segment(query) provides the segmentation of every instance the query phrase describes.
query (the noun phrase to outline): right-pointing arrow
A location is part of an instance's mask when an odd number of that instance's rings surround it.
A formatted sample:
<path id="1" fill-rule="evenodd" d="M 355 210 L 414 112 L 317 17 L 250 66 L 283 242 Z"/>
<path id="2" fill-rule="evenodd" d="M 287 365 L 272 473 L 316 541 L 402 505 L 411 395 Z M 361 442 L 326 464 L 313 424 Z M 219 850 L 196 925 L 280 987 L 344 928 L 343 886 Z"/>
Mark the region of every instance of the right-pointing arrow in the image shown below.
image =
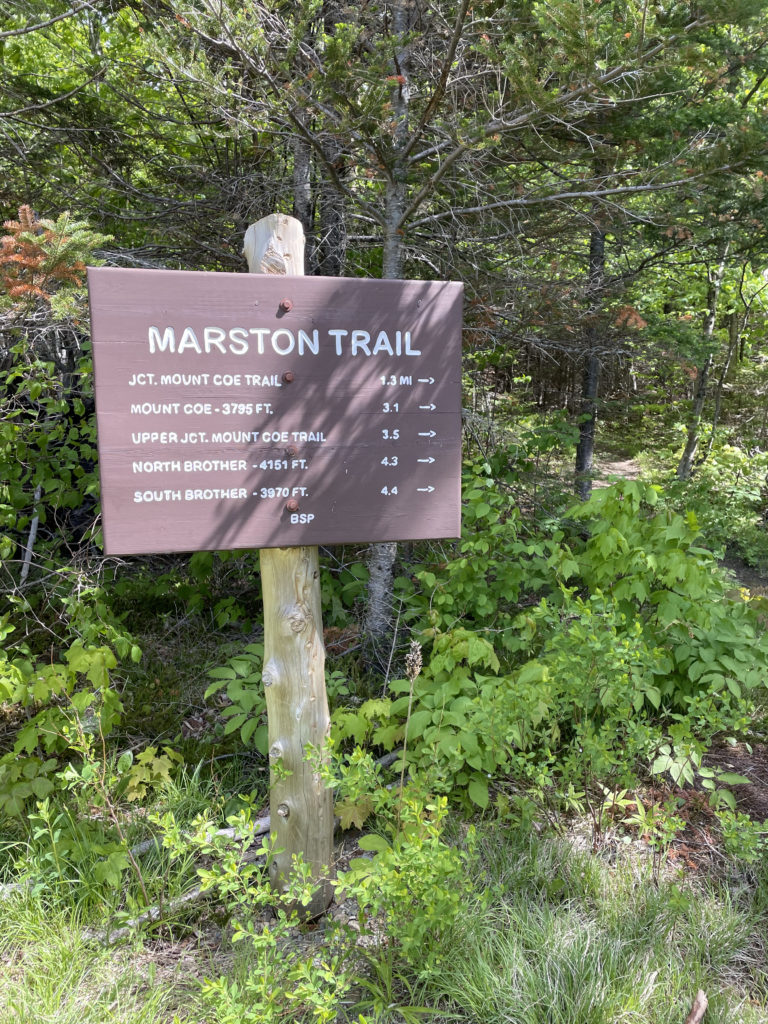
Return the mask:
<path id="1" fill-rule="evenodd" d="M 421 488 L 417 488 L 417 491 L 429 493 L 433 492 L 435 489 L 435 487 L 430 485 L 431 486 Z"/>
<path id="2" fill-rule="evenodd" d="M 431 377 L 429 378 L 418 378 L 417 381 L 419 383 L 434 384 L 435 382 L 435 378 Z"/>
<path id="3" fill-rule="evenodd" d="M 436 436 L 436 431 L 432 430 L 427 432 L 419 432 L 417 436 L 431 438 Z"/>
<path id="4" fill-rule="evenodd" d="M 417 459 L 417 462 L 422 463 L 431 464 L 435 462 L 435 458 L 430 456 L 431 457 L 425 458 L 421 458 Z"/>

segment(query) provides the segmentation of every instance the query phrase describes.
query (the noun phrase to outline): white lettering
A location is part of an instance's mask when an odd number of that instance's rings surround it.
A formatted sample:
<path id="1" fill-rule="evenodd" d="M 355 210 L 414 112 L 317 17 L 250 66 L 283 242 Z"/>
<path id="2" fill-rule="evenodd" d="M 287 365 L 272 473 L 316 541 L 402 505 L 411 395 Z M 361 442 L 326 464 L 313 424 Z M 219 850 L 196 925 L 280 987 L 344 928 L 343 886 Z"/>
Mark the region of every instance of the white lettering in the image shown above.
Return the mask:
<path id="1" fill-rule="evenodd" d="M 187 349 L 193 349 L 197 354 L 202 354 L 200 344 L 194 331 L 191 327 L 186 327 L 179 341 L 177 350 L 179 355 Z"/>
<path id="2" fill-rule="evenodd" d="M 154 354 L 156 350 L 163 352 L 169 350 L 172 354 L 175 350 L 175 335 L 173 327 L 166 327 L 161 337 L 159 328 L 150 325 L 148 332 L 148 337 L 150 354 Z"/>
<path id="3" fill-rule="evenodd" d="M 249 443 L 258 439 L 258 432 L 246 431 L 224 431 L 226 432 L 213 433 L 211 437 L 211 443 Z"/>
<path id="4" fill-rule="evenodd" d="M 186 472 L 246 471 L 247 466 L 246 460 L 235 459 L 231 460 L 222 460 L 214 459 L 212 460 L 185 460 L 183 464 L 185 473 Z"/>
<path id="5" fill-rule="evenodd" d="M 216 348 L 223 354 L 227 353 L 223 342 L 226 336 L 225 331 L 218 327 L 204 327 L 203 336 L 206 355 L 210 353 L 212 347 Z"/>
<path id="6" fill-rule="evenodd" d="M 155 461 L 132 462 L 132 472 L 137 473 L 168 472 L 181 470 L 181 461 L 167 460 L 163 461 L 157 460 Z M 243 469 L 246 465 L 243 461 Z"/>
<path id="7" fill-rule="evenodd" d="M 131 403 L 130 410 L 132 415 L 172 415 L 178 413 L 180 403 L 173 402 L 169 403 Z"/>
<path id="8" fill-rule="evenodd" d="M 319 332 L 316 328 L 312 332 L 311 339 L 305 330 L 300 329 L 298 332 L 298 349 L 299 355 L 303 355 L 306 346 L 316 356 L 319 352 Z"/>
<path id="9" fill-rule="evenodd" d="M 382 330 L 378 335 L 373 350 L 373 354 L 375 355 L 380 352 L 386 351 L 390 355 L 394 355 L 387 332 Z"/>
<path id="10" fill-rule="evenodd" d="M 181 500 L 181 491 L 164 490 L 160 491 L 134 491 L 134 503 L 144 503 Z"/>
<path id="11" fill-rule="evenodd" d="M 249 348 L 248 337 L 248 331 L 244 328 L 236 327 L 229 330 L 230 350 L 231 354 L 242 355 L 247 353 Z"/>
<path id="12" fill-rule="evenodd" d="M 157 443 L 164 444 L 174 444 L 178 442 L 178 435 L 174 432 L 140 432 L 131 434 L 132 443 L 137 444 Z"/>
<path id="13" fill-rule="evenodd" d="M 411 332 L 406 330 L 405 335 L 405 356 L 417 356 L 421 355 L 421 350 L 411 348 Z"/>
<path id="14" fill-rule="evenodd" d="M 370 336 L 369 332 L 362 330 L 353 330 L 351 337 L 351 352 L 352 356 L 356 356 L 359 348 L 363 350 L 367 356 L 371 355 L 368 346 L 370 340 Z"/>
<path id="15" fill-rule="evenodd" d="M 349 331 L 341 329 L 329 329 L 328 334 L 335 339 L 335 345 L 336 355 L 340 357 L 343 353 L 342 346 L 342 337 L 348 335 Z"/>
<path id="16" fill-rule="evenodd" d="M 292 332 L 287 329 L 279 329 L 272 334 L 271 339 L 271 344 L 274 351 L 280 355 L 285 355 L 289 354 L 294 350 L 295 344 L 295 338 Z M 288 339 L 287 348 L 281 348 L 277 340 L 280 336 L 284 336 Z"/>
<path id="17" fill-rule="evenodd" d="M 265 328 L 250 328 L 248 333 L 255 335 L 257 339 L 257 351 L 260 355 L 264 353 L 264 337 L 269 334 L 269 329 Z"/>
<path id="18" fill-rule="evenodd" d="M 244 488 L 234 488 L 224 489 L 211 488 L 207 489 L 187 489 L 184 493 L 184 497 L 186 501 L 236 499 L 243 499 L 247 497 L 247 490 Z"/>

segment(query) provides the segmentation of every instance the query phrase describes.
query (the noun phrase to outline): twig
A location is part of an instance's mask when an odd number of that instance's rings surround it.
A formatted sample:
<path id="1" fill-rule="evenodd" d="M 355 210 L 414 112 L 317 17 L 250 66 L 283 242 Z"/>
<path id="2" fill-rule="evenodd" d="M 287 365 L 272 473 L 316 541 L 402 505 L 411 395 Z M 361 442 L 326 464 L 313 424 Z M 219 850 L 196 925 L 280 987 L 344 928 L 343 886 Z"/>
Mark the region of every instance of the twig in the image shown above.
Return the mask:
<path id="1" fill-rule="evenodd" d="M 28 34 L 50 26 L 59 21 L 71 17 L 85 9 L 95 9 L 89 0 L 85 0 L 85 2 L 79 4 L 62 13 L 50 18 L 46 21 L 24 26 L 21 28 L 0 32 L 0 40 L 7 38 Z"/>
<path id="2" fill-rule="evenodd" d="M 138 926 L 145 923 L 155 921 L 187 904 L 194 902 L 208 894 L 209 890 L 203 890 L 199 887 L 162 905 L 155 905 L 126 923 L 123 927 L 114 930 L 108 929 L 99 933 L 91 928 L 83 931 L 84 938 L 93 939 L 109 944 L 119 942 L 129 937 L 132 931 Z"/>
<path id="3" fill-rule="evenodd" d="M 398 610 L 396 622 L 385 675 L 383 694 L 385 694 L 389 681 L 390 672 L 396 644 L 402 607 L 402 599 Z"/>
<path id="4" fill-rule="evenodd" d="M 703 990 L 699 989 L 696 996 L 690 1012 L 683 1024 L 699 1024 L 703 1017 L 708 1007 L 708 1000 L 706 995 Z"/>
<path id="5" fill-rule="evenodd" d="M 181 896 L 164 903 L 155 905 L 128 921 L 120 928 L 113 930 L 108 928 L 100 932 L 88 928 L 83 933 L 86 938 L 100 941 L 109 944 L 117 943 L 128 937 L 138 927 L 149 922 L 157 921 L 175 912 L 182 907 L 199 900 L 210 894 L 212 890 L 198 887 Z M 240 859 L 240 864 L 261 862 L 265 860 L 265 855 L 254 850 L 247 850 Z M 235 829 L 227 829 L 221 831 L 228 834 L 234 834 Z"/>
<path id="6" fill-rule="evenodd" d="M 31 560 L 39 523 L 39 514 L 37 506 L 41 499 L 41 486 L 39 483 L 35 489 L 34 498 L 34 513 L 31 521 L 28 542 L 26 546 L 23 562 L 20 574 L 20 585 L 24 584 L 29 573 Z"/>
<path id="7" fill-rule="evenodd" d="M 134 846 L 129 851 L 130 855 L 136 857 L 140 857 L 154 849 L 160 849 L 162 841 L 159 837 L 153 837 Z M 253 834 L 255 838 L 270 832 L 270 816 L 267 815 L 256 820 Z M 211 835 L 216 836 L 224 836 L 234 838 L 238 834 L 236 828 L 221 828 Z"/>

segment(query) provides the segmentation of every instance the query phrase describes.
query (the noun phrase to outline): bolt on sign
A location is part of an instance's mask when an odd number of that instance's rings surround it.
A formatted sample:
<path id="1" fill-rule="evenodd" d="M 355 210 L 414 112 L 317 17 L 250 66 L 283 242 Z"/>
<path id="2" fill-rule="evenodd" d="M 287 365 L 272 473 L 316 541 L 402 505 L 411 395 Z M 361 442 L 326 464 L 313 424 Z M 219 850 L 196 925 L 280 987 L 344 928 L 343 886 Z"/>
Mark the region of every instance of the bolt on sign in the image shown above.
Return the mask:
<path id="1" fill-rule="evenodd" d="M 460 534 L 461 417 L 460 406 L 462 284 L 450 282 L 264 276 L 223 273 L 88 268 L 105 552 L 115 554 L 272 547 L 455 537 Z"/>

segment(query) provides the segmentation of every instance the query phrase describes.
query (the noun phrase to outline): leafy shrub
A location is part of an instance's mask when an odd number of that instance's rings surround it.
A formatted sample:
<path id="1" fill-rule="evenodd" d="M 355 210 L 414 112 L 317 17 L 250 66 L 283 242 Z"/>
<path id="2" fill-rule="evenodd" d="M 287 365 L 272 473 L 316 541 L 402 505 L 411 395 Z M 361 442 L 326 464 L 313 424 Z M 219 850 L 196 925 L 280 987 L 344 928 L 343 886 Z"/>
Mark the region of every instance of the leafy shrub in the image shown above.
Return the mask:
<path id="1" fill-rule="evenodd" d="M 667 741 L 674 759 L 700 766 L 702 753 L 714 733 L 743 731 L 749 721 L 751 692 L 762 684 L 768 670 L 768 643 L 750 602 L 729 598 L 711 553 L 700 546 L 696 524 L 659 505 L 657 489 L 638 483 L 624 483 L 596 492 L 588 502 L 570 509 L 560 531 L 546 542 L 524 545 L 532 559 L 515 568 L 522 588 L 527 567 L 533 566 L 533 589 L 545 587 L 549 594 L 522 611 L 512 603 L 521 590 L 496 597 L 497 569 L 490 569 L 491 628 L 431 630 L 431 651 L 419 678 L 392 681 L 389 696 L 333 713 L 334 733 L 338 741 L 372 742 L 390 750 L 405 742 L 408 765 L 424 774 L 435 792 L 452 793 L 484 809 L 490 802 L 489 782 L 511 776 L 543 791 L 586 792 L 595 781 L 632 785 L 638 760 L 650 762 Z M 497 523 L 493 517 L 461 546 L 473 545 L 477 557 L 460 556 L 424 581 L 434 586 L 431 604 L 438 609 L 468 608 L 473 565 L 488 569 L 482 553 L 510 551 L 517 544 L 514 519 Z M 468 620 L 480 620 L 484 601 L 475 599 Z M 480 504 L 480 514 L 490 516 L 491 498 Z"/>
<path id="2" fill-rule="evenodd" d="M 253 746 L 266 757 L 268 745 L 266 717 L 266 703 L 262 681 L 263 654 L 264 650 L 263 644 L 251 643 L 221 666 L 211 669 L 207 674 L 214 680 L 205 691 L 205 699 L 224 689 L 230 704 L 222 710 L 222 715 L 226 720 L 224 727 L 224 736 L 239 731 L 241 742 Z"/>
<path id="3" fill-rule="evenodd" d="M 755 610 L 745 599 L 729 597 L 712 553 L 701 545 L 701 537 L 694 517 L 684 518 L 664 506 L 657 512 L 658 489 L 636 482 L 624 482 L 594 493 L 588 502 L 569 511 L 572 518 L 588 527 L 587 540 L 571 535 L 571 547 L 558 565 L 567 567 L 569 579 L 591 592 L 599 590 L 628 621 L 639 621 L 649 643 L 669 651 L 658 684 L 664 706 L 692 714 L 701 727 L 709 720 L 711 733 L 727 726 L 730 714 L 743 712 L 742 698 L 764 682 L 768 668 L 768 641 Z"/>
<path id="4" fill-rule="evenodd" d="M 667 486 L 665 499 L 671 507 L 679 510 L 688 509 L 694 514 L 707 544 L 721 556 L 727 551 L 736 553 L 751 565 L 768 566 L 768 538 L 765 525 L 768 476 L 768 452 L 757 450 L 747 451 L 735 445 L 723 444 L 714 447 L 706 461 L 697 466 L 691 479 L 686 481 L 672 480 Z"/>
<path id="5" fill-rule="evenodd" d="M 440 564 L 422 567 L 416 574 L 425 595 L 421 605 L 422 614 L 438 630 L 447 631 L 460 621 L 471 629 L 494 632 L 496 641 L 503 649 L 509 642 L 518 601 L 533 591 L 540 591 L 553 581 L 548 559 L 556 548 L 555 542 L 543 536 L 521 536 L 520 515 L 510 483 L 505 478 L 510 472 L 495 472 L 490 462 L 474 462 L 465 464 L 462 483 L 462 536 L 453 554 Z"/>
<path id="6" fill-rule="evenodd" d="M 65 653 L 63 661 L 41 664 L 24 657 L 9 657 L 7 651 L 0 651 L 0 702 L 19 711 L 23 716 L 13 738 L 11 749 L 0 757 L 0 807 L 9 815 L 21 815 L 30 801 L 46 798 L 55 788 L 54 771 L 58 764 L 58 756 L 70 749 L 69 732 L 74 715 L 89 731 L 106 735 L 120 719 L 123 705 L 116 690 L 111 686 L 109 672 L 118 664 L 114 654 L 108 647 L 86 647 L 76 641 Z"/>
<path id="7" fill-rule="evenodd" d="M 377 804 L 383 834 L 370 833 L 359 840 L 360 849 L 373 853 L 372 858 L 353 858 L 347 871 L 338 873 L 337 889 L 342 897 L 354 897 L 359 906 L 363 925 L 383 920 L 391 943 L 396 947 L 397 955 L 418 972 L 419 981 L 429 977 L 441 969 L 440 951 L 441 939 L 458 919 L 470 890 L 467 868 L 474 833 L 470 830 L 467 851 L 448 845 L 442 837 L 447 811 L 446 797 L 427 798 L 417 783 L 395 794 L 379 790 Z"/>

